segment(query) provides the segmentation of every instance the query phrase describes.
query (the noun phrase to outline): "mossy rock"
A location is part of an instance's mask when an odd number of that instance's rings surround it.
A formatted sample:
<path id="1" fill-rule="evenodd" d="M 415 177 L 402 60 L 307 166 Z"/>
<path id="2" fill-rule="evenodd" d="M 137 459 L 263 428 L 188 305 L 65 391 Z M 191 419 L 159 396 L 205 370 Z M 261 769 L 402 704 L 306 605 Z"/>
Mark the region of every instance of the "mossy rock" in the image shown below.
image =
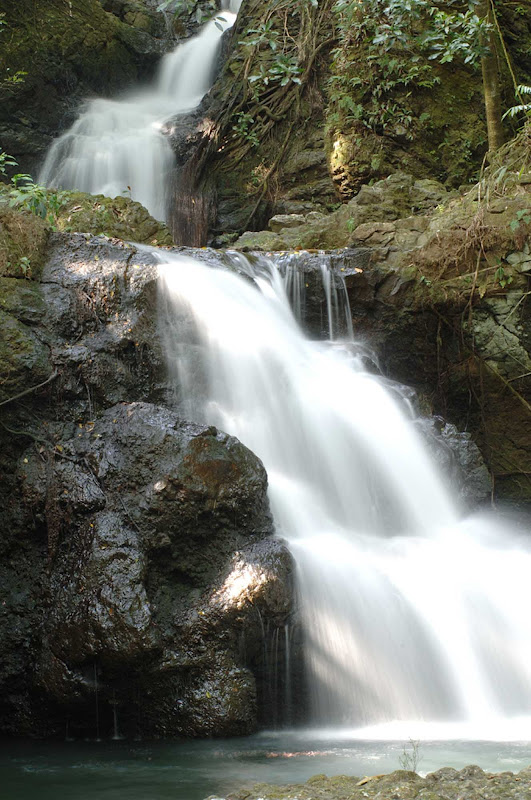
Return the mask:
<path id="1" fill-rule="evenodd" d="M 38 384 L 50 376 L 52 369 L 49 350 L 35 335 L 29 327 L 10 314 L 0 311 L 0 365 L 1 369 L 0 388 L 0 402 L 19 393 L 32 385 Z"/>
<path id="2" fill-rule="evenodd" d="M 54 203 L 50 205 L 46 220 L 24 210 L 7 206 L 8 188 L 0 184 L 0 276 L 39 278 L 47 239 L 50 228 L 65 232 L 79 232 L 97 235 L 103 234 L 111 238 L 117 238 L 155 246 L 173 245 L 173 239 L 166 225 L 150 216 L 149 212 L 138 202 L 126 197 L 109 198 L 102 195 L 92 195 L 81 192 L 56 192 L 50 189 L 47 194 L 54 197 Z"/>
<path id="3" fill-rule="evenodd" d="M 400 169 L 419 177 L 433 177 L 453 188 L 468 182 L 478 174 L 486 148 L 486 133 L 480 82 L 472 71 L 452 66 L 452 70 L 439 68 L 441 82 L 433 88 L 401 93 L 396 99 L 404 108 L 404 115 L 411 121 L 409 129 L 397 122 L 387 130 L 372 129 L 356 121 L 335 121 L 333 104 L 328 108 L 329 120 L 327 150 L 329 155 L 331 172 L 340 195 L 347 200 L 363 183 L 383 177 Z M 353 72 L 359 72 L 362 54 L 356 50 L 352 63 Z M 359 102 L 362 107 L 367 99 L 360 98 Z M 460 121 L 459 127 L 453 124 L 456 118 Z"/>
<path id="4" fill-rule="evenodd" d="M 458 800 L 463 797 L 473 800 L 482 797 L 506 799 L 528 797 L 530 788 L 529 769 L 523 770 L 517 774 L 510 772 L 488 774 L 478 767 L 471 765 L 459 771 L 449 768 L 443 768 L 423 778 L 411 771 L 401 770 L 385 775 L 376 775 L 361 779 L 345 776 L 337 776 L 328 778 L 324 775 L 316 775 L 303 784 L 282 786 L 260 784 L 229 793 L 225 800 L 365 800 L 372 798 L 377 800 Z"/>
<path id="5" fill-rule="evenodd" d="M 93 79 L 96 86 L 114 85 L 118 89 L 124 80 L 128 81 L 137 77 L 136 53 L 146 52 L 150 48 L 141 29 L 154 14 L 147 14 L 146 8 L 133 14 L 135 25 L 127 24 L 112 13 L 105 11 L 98 0 L 72 0 L 66 4 L 63 0 L 4 0 L 2 8 L 5 14 L 8 33 L 5 39 L 0 65 L 13 71 L 21 69 L 27 73 L 24 83 L 18 88 L 23 93 L 31 86 L 40 86 L 42 80 L 60 83 L 66 79 L 70 70 L 77 70 L 77 77 L 83 79 Z M 40 71 L 44 66 L 49 71 L 41 76 Z M 29 51 L 33 57 L 28 61 Z"/>
<path id="6" fill-rule="evenodd" d="M 45 304 L 41 295 L 39 284 L 33 281 L 22 280 L 15 278 L 5 277 L 0 279 L 0 310 L 12 315 L 22 322 L 29 324 L 34 324 L 39 322 L 43 317 L 45 313 Z"/>
<path id="7" fill-rule="evenodd" d="M 386 223 L 431 210 L 451 196 L 443 185 L 434 180 L 424 179 L 417 180 L 411 175 L 401 172 L 397 172 L 370 186 L 363 185 L 355 197 L 335 211 L 329 214 L 311 212 L 303 218 L 303 224 L 292 227 L 290 221 L 276 232 L 262 231 L 244 233 L 234 244 L 235 249 L 254 250 L 293 250 L 336 249 L 352 245 L 356 240 L 356 231 L 371 223 Z M 412 227 L 419 227 L 415 221 Z"/>
<path id="8" fill-rule="evenodd" d="M 240 236 L 233 245 L 237 249 L 252 251 L 281 251 L 287 249 L 287 245 L 283 237 L 276 233 L 269 231 L 247 231 Z"/>
<path id="9" fill-rule="evenodd" d="M 17 278 L 24 277 L 39 278 L 41 273 L 49 230 L 43 220 L 28 212 L 22 212 L 0 205 L 0 276 Z"/>
<path id="10" fill-rule="evenodd" d="M 103 234 L 112 238 L 118 238 L 151 245 L 172 245 L 173 241 L 170 232 L 165 224 L 154 219 L 141 204 L 126 197 L 109 198 L 102 195 L 92 195 L 80 192 L 65 192 L 64 203 L 58 212 L 56 224 L 58 230 L 66 232 L 82 232 L 96 235 Z"/>

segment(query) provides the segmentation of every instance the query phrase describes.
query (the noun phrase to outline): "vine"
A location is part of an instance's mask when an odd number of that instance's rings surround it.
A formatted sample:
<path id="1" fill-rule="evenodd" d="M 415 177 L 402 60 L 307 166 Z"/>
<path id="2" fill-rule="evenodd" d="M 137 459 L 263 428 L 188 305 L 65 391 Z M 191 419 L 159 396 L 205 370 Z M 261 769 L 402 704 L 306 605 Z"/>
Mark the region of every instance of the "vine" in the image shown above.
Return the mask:
<path id="1" fill-rule="evenodd" d="M 230 152 L 230 162 L 232 170 L 247 157 L 251 157 L 259 144 L 274 134 L 275 127 L 285 123 L 291 131 L 301 107 L 301 100 L 312 79 L 316 60 L 323 49 L 331 46 L 331 10 L 334 0 L 273 0 L 265 6 L 257 0 L 251 0 L 247 7 L 248 15 L 261 21 L 253 28 L 243 32 L 239 21 L 233 34 L 237 39 L 237 45 L 226 69 L 231 77 L 217 100 L 219 111 L 209 139 L 196 155 L 196 169 L 199 174 L 214 150 L 225 155 Z M 257 212 L 284 155 L 289 139 L 283 136 L 273 163 L 265 168 L 260 178 L 249 190 L 250 195 L 257 198 L 252 217 Z"/>

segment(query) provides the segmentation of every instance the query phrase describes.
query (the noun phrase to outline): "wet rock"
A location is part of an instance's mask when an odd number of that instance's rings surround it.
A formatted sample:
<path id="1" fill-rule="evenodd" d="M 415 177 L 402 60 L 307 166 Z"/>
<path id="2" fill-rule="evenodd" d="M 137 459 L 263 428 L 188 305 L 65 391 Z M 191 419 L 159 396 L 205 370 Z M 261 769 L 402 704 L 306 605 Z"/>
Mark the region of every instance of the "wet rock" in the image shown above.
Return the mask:
<path id="1" fill-rule="evenodd" d="M 459 431 L 456 426 L 446 422 L 440 417 L 433 417 L 422 420 L 419 427 L 441 471 L 445 475 L 451 486 L 454 496 L 460 499 L 465 509 L 469 510 L 486 503 L 490 500 L 492 489 L 492 480 L 481 452 L 469 433 Z"/>
<path id="2" fill-rule="evenodd" d="M 232 735 L 251 732 L 257 725 L 256 654 L 261 651 L 264 620 L 280 626 L 291 612 L 291 562 L 281 542 L 269 540 L 273 528 L 267 500 L 267 478 L 261 462 L 237 440 L 212 428 L 185 423 L 167 408 L 145 403 L 120 403 L 83 425 L 63 424 L 51 430 L 45 421 L 35 439 L 44 444 L 27 449 L 20 457 L 16 474 L 20 497 L 46 529 L 48 596 L 33 668 L 28 671 L 28 714 L 35 734 L 60 732 L 68 715 L 71 734 L 91 733 L 85 709 L 93 703 L 97 684 L 102 729 L 111 730 L 113 709 L 119 706 L 121 731 L 132 735 L 140 730 L 145 735 Z M 245 630 L 247 653 L 243 656 L 240 641 Z"/>
<path id="3" fill-rule="evenodd" d="M 204 118 L 207 111 L 206 104 L 201 104 L 198 109 L 192 112 L 184 114 L 179 114 L 166 123 L 166 131 L 178 164 L 179 166 L 183 166 L 190 157 L 206 132 L 208 123 Z"/>
<path id="4" fill-rule="evenodd" d="M 41 289 L 47 311 L 43 324 L 52 334 L 51 341 L 54 361 L 61 368 L 61 380 L 57 387 L 69 397 L 73 414 L 93 414 L 96 408 L 109 406 L 124 399 L 152 395 L 158 391 L 164 374 L 163 359 L 157 334 L 155 321 L 157 272 L 151 256 L 119 241 L 79 234 L 66 235 L 52 234 Z"/>
<path id="5" fill-rule="evenodd" d="M 94 692 L 99 697 L 101 733 L 112 731 L 114 709 L 119 713 L 121 730 L 130 735 L 229 735 L 253 731 L 264 703 L 263 626 L 282 627 L 292 611 L 291 560 L 283 544 L 271 539 L 272 525 L 267 503 L 265 471 L 256 457 L 234 439 L 212 429 L 187 424 L 166 407 L 133 401 L 169 398 L 156 320 L 157 270 L 151 254 L 114 239 L 77 234 L 52 233 L 40 282 L 11 278 L 1 278 L 3 363 L 8 368 L 2 389 L 10 395 L 57 372 L 56 380 L 6 408 L 0 429 L 0 498 L 2 581 L 8 596 L 0 618 L 2 649 L 0 724 L 3 731 L 44 737 L 62 732 L 68 717 L 71 735 L 94 736 Z"/>
<path id="6" fill-rule="evenodd" d="M 223 658 L 218 660 L 214 669 L 204 670 L 177 700 L 177 704 L 181 721 L 181 731 L 186 735 L 211 735 L 212 731 L 221 736 L 241 735 L 242 731 L 252 731 L 256 725 L 256 691 L 254 679 L 251 672 L 243 668 L 237 668 L 230 659 Z"/>

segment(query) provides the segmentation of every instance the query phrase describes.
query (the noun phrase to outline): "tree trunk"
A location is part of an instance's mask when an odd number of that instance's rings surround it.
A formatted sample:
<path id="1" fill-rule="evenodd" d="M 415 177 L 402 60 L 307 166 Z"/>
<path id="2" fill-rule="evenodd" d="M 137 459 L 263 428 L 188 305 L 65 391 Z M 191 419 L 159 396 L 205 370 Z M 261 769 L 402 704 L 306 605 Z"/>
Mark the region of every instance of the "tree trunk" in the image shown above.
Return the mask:
<path id="1" fill-rule="evenodd" d="M 487 43 L 490 52 L 481 58 L 484 97 L 486 113 L 489 152 L 494 152 L 504 143 L 504 135 L 502 123 L 502 114 L 501 97 L 496 45 L 496 36 L 493 30 L 489 36 Z M 482 0 L 480 13 L 490 24 L 494 24 L 493 12 L 490 0 Z"/>

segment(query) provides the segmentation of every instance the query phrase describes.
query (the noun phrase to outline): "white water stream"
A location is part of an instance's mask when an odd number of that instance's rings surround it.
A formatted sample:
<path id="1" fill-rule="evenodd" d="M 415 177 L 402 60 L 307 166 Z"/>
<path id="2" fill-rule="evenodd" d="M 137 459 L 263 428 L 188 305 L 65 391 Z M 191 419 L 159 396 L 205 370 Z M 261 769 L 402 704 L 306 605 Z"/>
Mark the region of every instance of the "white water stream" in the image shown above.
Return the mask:
<path id="1" fill-rule="evenodd" d="M 365 728 L 360 735 L 405 738 L 412 736 L 491 738 L 531 738 L 531 620 L 531 557 L 528 547 L 492 517 L 463 519 L 417 434 L 405 404 L 377 377 L 365 371 L 351 344 L 310 341 L 304 336 L 289 307 L 282 279 L 272 264 L 253 267 L 241 256 L 234 256 L 239 269 L 254 279 L 183 257 L 170 254 L 161 269 L 168 359 L 183 396 L 183 411 L 189 418 L 208 422 L 238 437 L 261 458 L 268 472 L 270 500 L 279 536 L 285 537 L 297 563 L 299 589 L 316 724 Z"/>
<path id="2" fill-rule="evenodd" d="M 80 191 L 112 197 L 127 195 L 143 204 L 156 219 L 167 220 L 169 184 L 174 163 L 174 157 L 166 133 L 166 125 L 172 117 L 189 112 L 196 108 L 210 88 L 215 71 L 222 33 L 234 23 L 242 0 L 231 0 L 223 4 L 224 10 L 202 28 L 199 34 L 181 44 L 171 53 L 163 57 L 153 85 L 138 89 L 115 100 L 99 98 L 89 101 L 72 127 L 52 144 L 39 176 L 39 182 L 50 187 Z"/>

